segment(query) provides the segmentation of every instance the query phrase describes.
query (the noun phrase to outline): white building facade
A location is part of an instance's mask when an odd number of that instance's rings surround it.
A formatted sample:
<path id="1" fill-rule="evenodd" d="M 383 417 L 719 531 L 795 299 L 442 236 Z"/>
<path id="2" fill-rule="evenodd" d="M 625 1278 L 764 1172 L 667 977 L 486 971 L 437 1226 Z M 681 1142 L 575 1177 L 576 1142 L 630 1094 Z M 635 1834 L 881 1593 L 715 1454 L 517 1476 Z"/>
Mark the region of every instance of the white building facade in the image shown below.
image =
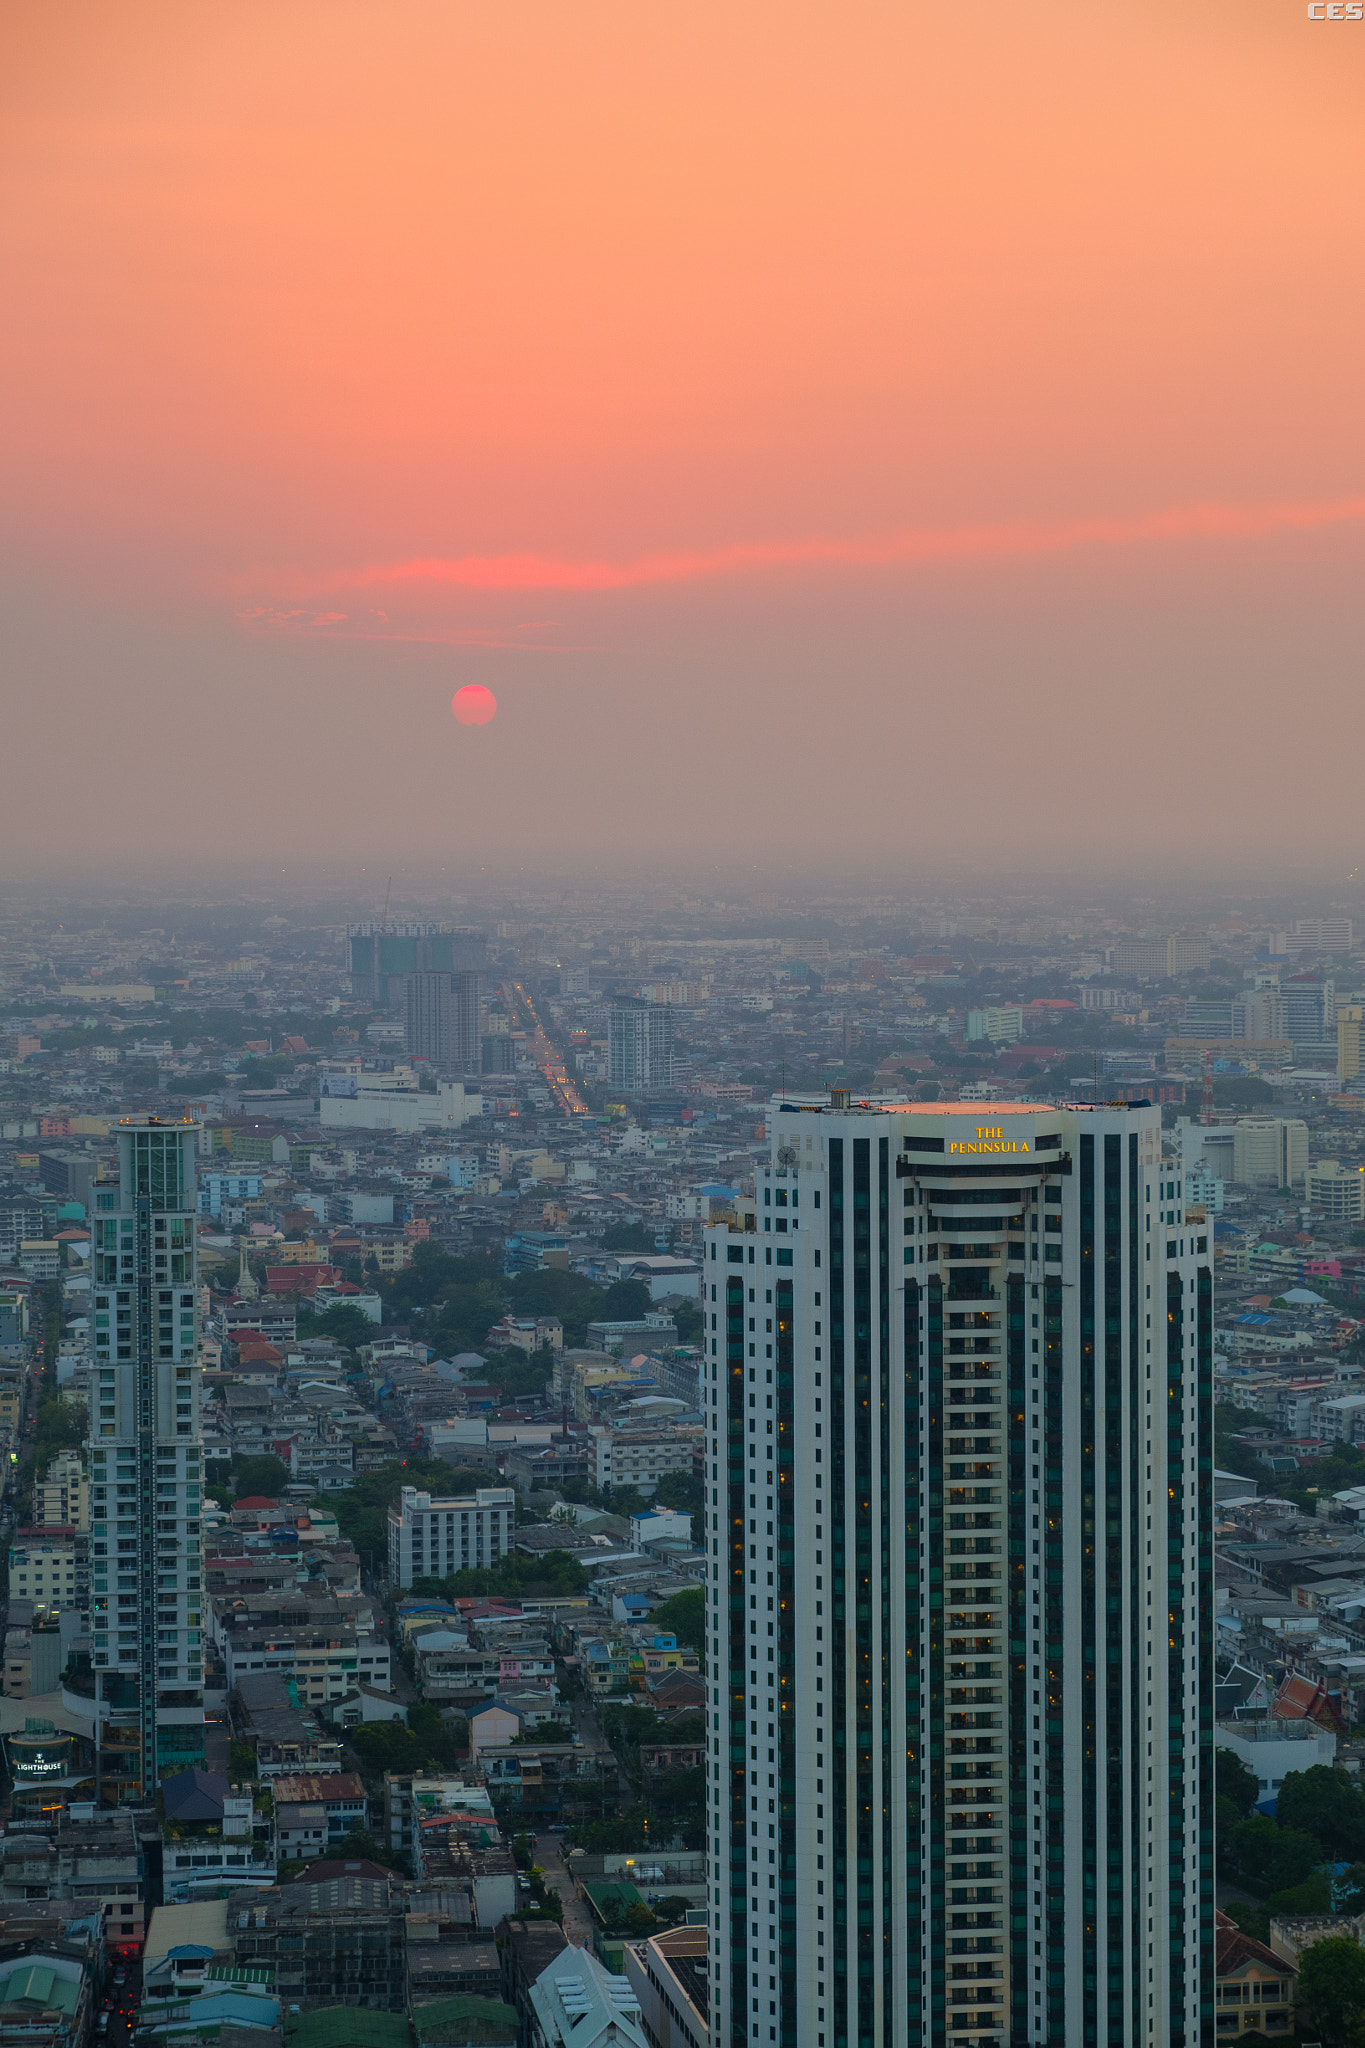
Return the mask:
<path id="1" fill-rule="evenodd" d="M 480 1488 L 473 1497 L 441 1499 L 406 1485 L 401 1491 L 399 1505 L 387 1511 L 389 1578 L 393 1584 L 409 1589 L 415 1578 L 442 1577 L 464 1569 L 491 1567 L 511 1550 L 515 1523 L 516 1490 L 509 1487 Z"/>
<path id="2" fill-rule="evenodd" d="M 705 1234 L 708 1502 L 710 1753 L 708 1774 L 713 2041 L 727 2048 L 1040 2048 L 1045 2043 L 1191 2048 L 1212 2032 L 1212 1283 L 1206 1228 L 1162 1221 L 1159 1109 L 933 1104 L 851 1106 L 834 1100 L 774 1103 L 752 1212 Z"/>

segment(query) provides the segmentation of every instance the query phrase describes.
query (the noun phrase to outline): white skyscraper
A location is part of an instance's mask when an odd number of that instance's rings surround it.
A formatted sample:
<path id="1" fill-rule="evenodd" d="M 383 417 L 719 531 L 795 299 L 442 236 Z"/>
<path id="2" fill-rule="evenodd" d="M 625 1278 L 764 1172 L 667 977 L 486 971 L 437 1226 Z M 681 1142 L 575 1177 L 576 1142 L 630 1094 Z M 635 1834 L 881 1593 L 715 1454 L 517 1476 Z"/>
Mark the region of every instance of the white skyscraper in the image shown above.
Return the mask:
<path id="1" fill-rule="evenodd" d="M 1185 1219 L 1173 1169 L 1162 1169 L 1159 1109 L 965 1104 L 861 1105 L 837 1090 L 830 1102 L 774 1102 L 770 1156 L 752 1203 L 706 1233 L 709 1820 L 713 2045 L 800 2048 L 1191 2048 L 1212 2036 L 1211 1272 L 1206 1225 Z"/>
<path id="2" fill-rule="evenodd" d="M 628 1093 L 642 1092 L 650 1088 L 671 1085 L 673 1069 L 673 1020 L 671 1007 L 632 998 L 619 998 L 610 1006 L 608 1020 L 608 1066 L 610 1086 Z"/>
<path id="3" fill-rule="evenodd" d="M 138 1115 L 113 1126 L 120 1160 L 117 1186 L 97 1186 L 93 1226 L 95 1355 L 90 1421 L 92 1655 L 99 1689 L 116 1719 L 140 1724 L 146 1791 L 171 1772 L 202 1764 L 204 1757 L 202 1637 L 201 1465 L 195 1295 L 197 1124 Z"/>

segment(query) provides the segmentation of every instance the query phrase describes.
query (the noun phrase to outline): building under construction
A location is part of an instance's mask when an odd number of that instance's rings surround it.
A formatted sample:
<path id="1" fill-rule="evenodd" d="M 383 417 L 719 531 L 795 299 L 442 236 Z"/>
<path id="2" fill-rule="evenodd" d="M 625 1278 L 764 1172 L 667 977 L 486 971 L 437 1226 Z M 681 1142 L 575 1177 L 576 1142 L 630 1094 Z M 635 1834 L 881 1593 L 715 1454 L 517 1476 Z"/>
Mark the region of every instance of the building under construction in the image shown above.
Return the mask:
<path id="1" fill-rule="evenodd" d="M 392 921 L 385 919 L 347 925 L 347 967 L 354 996 L 384 1004 L 404 1002 L 408 976 L 433 972 L 451 974 L 480 973 L 486 966 L 486 935 L 470 928 L 449 927 L 431 922 Z"/>

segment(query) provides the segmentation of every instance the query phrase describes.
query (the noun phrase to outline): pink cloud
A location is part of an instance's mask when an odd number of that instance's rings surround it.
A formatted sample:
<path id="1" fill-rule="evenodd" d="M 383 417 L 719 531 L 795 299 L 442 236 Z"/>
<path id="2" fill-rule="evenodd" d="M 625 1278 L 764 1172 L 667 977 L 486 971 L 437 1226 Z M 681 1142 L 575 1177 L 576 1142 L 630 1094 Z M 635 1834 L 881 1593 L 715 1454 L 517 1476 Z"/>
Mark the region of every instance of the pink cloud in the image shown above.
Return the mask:
<path id="1" fill-rule="evenodd" d="M 623 561 L 583 559 L 529 553 L 426 557 L 333 570 L 312 577 L 289 573 L 280 578 L 293 595 L 362 590 L 447 587 L 491 591 L 542 590 L 597 592 L 682 582 L 785 567 L 876 567 L 1042 555 L 1088 546 L 1124 546 L 1148 541 L 1255 537 L 1279 532 L 1306 531 L 1365 520 L 1365 496 L 1328 502 L 1249 505 L 1199 504 L 1122 518 L 1006 522 L 939 529 L 917 528 L 861 540 L 811 539 L 769 543 L 744 543 L 717 549 L 650 554 Z"/>

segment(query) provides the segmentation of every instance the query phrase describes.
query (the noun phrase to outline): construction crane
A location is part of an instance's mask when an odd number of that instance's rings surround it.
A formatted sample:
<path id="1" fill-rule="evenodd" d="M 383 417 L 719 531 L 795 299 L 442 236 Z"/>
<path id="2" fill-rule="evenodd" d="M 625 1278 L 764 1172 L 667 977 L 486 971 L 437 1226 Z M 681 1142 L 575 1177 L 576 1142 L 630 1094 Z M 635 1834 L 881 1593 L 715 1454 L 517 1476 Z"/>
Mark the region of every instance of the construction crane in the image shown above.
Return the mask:
<path id="1" fill-rule="evenodd" d="M 1212 1052 L 1206 1048 L 1204 1054 L 1200 1122 L 1201 1126 L 1211 1126 L 1215 1123 L 1212 1069 Z"/>

